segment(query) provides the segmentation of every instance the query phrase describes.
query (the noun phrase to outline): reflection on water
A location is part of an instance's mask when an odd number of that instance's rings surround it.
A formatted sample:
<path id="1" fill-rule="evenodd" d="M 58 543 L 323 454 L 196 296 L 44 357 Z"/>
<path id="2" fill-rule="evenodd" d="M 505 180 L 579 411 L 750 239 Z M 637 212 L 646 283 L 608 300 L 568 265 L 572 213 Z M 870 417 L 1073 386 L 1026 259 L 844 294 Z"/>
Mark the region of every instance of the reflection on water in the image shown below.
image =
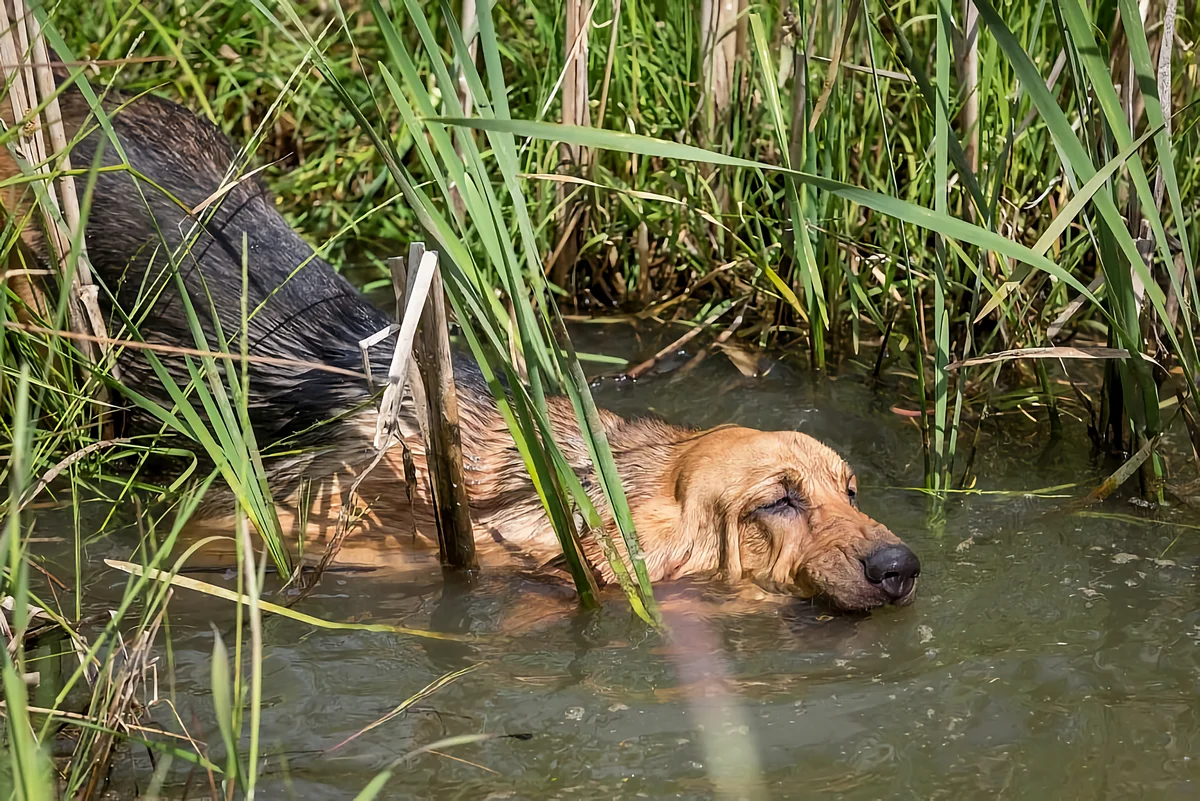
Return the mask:
<path id="1" fill-rule="evenodd" d="M 361 632 L 318 631 L 288 620 L 268 620 L 262 742 L 274 754 L 263 795 L 270 798 L 349 799 L 394 758 L 441 738 L 469 733 L 524 734 L 419 756 L 399 770 L 385 797 L 429 799 L 795 798 L 1190 798 L 1196 796 L 1200 750 L 1200 618 L 1194 587 L 1200 547 L 1193 531 L 1135 521 L 1044 515 L 1050 503 L 1007 495 L 969 496 L 949 502 L 942 526 L 931 528 L 925 498 L 904 488 L 920 483 L 920 447 L 912 423 L 888 411 L 895 399 L 852 378 L 816 380 L 780 365 L 763 379 L 746 379 L 715 355 L 678 383 L 666 377 L 598 385 L 599 402 L 625 414 L 653 411 L 677 422 L 800 429 L 830 443 L 857 467 L 863 508 L 902 536 L 923 559 L 921 592 L 914 606 L 849 617 L 803 603 L 722 614 L 719 590 L 702 586 L 662 588 L 679 634 L 673 643 L 650 634 L 613 603 L 608 614 L 551 614 L 540 626 L 509 636 L 494 633 L 515 613 L 554 607 L 553 587 L 492 577 L 444 586 L 439 575 L 403 580 L 373 574 L 328 576 L 303 611 L 337 620 L 377 619 L 485 635 L 468 645 Z M 1080 428 L 1050 457 L 1032 428 L 985 436 L 976 465 L 981 488 L 1019 490 L 1098 479 Z M 173 602 L 174 694 L 181 717 L 219 753 L 209 690 L 210 620 L 230 631 L 230 605 L 181 591 Z M 481 666 L 400 716 L 325 754 L 439 676 L 473 663 Z M 588 330 L 581 348 L 612 351 L 612 330 Z M 93 594 L 121 593 L 123 576 L 100 573 Z M 1135 514 L 1131 506 L 1115 499 L 1105 510 Z M 128 756 L 148 772 L 143 753 Z"/>

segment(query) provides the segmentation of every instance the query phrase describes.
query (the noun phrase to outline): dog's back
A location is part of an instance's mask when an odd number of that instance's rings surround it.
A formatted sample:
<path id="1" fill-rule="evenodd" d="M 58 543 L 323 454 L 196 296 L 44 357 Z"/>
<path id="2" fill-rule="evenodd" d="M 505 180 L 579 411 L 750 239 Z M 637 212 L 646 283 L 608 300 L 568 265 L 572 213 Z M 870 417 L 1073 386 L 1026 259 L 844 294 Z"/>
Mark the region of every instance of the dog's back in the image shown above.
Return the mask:
<path id="1" fill-rule="evenodd" d="M 242 179 L 233 168 L 237 153 L 219 130 L 177 105 L 151 96 L 132 98 L 115 91 L 98 91 L 118 144 L 100 126 L 88 100 L 72 86 L 59 97 L 74 170 L 86 170 L 95 163 L 113 169 L 97 173 L 93 198 L 85 209 L 87 252 L 97 276 L 139 330 L 128 337 L 191 347 L 195 341 L 175 274 L 182 278 L 210 349 L 220 347 L 215 318 L 234 352 L 241 327 L 243 290 L 249 312 L 248 339 L 254 355 L 314 362 L 349 369 L 360 369 L 356 343 L 389 323 L 299 237 L 275 209 L 272 196 L 256 177 Z M 301 429 L 365 399 L 365 385 L 319 370 L 272 365 L 251 368 L 251 401 L 255 426 L 270 436 Z M 132 353 L 123 364 L 129 384 L 152 392 L 157 384 L 144 359 Z M 24 214 L 33 200 L 33 185 L 18 185 L 4 193 L 3 206 L 11 215 Z M 0 181 L 21 171 L 7 151 L 0 150 Z M 40 235 L 29 225 L 22 237 L 43 259 L 48 256 Z M 110 336 L 121 330 L 121 317 L 111 315 Z M 5 100 L 0 111 L 11 126 L 12 111 Z M 167 359 L 173 370 L 183 370 L 180 359 Z M 248 281 L 243 289 L 243 257 L 248 264 Z M 88 178 L 76 178 L 81 197 Z"/>

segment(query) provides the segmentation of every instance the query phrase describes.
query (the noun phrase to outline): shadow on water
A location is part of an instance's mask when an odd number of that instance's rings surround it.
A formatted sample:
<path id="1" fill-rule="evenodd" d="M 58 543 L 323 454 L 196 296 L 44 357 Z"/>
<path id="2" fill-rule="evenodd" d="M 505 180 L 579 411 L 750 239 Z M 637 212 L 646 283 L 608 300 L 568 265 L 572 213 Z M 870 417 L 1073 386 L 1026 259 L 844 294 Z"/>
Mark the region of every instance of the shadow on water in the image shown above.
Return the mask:
<path id="1" fill-rule="evenodd" d="M 1097 509 L 1108 517 L 1043 513 L 1058 503 L 1021 494 L 1035 488 L 1078 482 L 1080 495 L 1102 477 L 1078 424 L 1049 452 L 1044 434 L 1031 424 L 985 431 L 975 465 L 980 489 L 1007 493 L 952 497 L 939 527 L 930 527 L 928 499 L 916 491 L 922 468 L 918 436 L 910 420 L 889 412 L 894 397 L 852 376 L 819 379 L 780 363 L 764 378 L 745 379 L 717 354 L 684 378 L 597 383 L 597 402 L 621 414 L 655 413 L 675 422 L 798 429 L 826 441 L 858 470 L 862 507 L 901 535 L 922 556 L 922 585 L 915 605 L 863 615 L 839 615 L 808 601 L 740 609 L 703 582 L 661 588 L 676 636 L 671 642 L 649 633 L 612 598 L 603 614 L 571 608 L 562 589 L 527 577 L 430 575 L 414 580 L 372 574 L 327 576 L 303 610 L 333 620 L 381 620 L 480 636 L 468 644 L 364 632 L 319 630 L 278 618 L 267 625 L 262 741 L 278 758 L 260 786 L 267 797 L 352 798 L 380 768 L 404 753 L 448 735 L 532 733 L 531 739 L 497 739 L 411 760 L 395 776 L 388 796 L 423 799 L 800 798 L 1195 798 L 1200 750 L 1200 614 L 1195 586 L 1200 537 L 1171 523 L 1193 521 L 1185 512 L 1163 512 L 1154 524 L 1118 498 Z M 227 626 L 233 614 L 225 602 L 181 591 L 172 605 L 174 703 L 202 737 L 217 742 L 210 697 L 211 620 Z M 319 756 L 369 725 L 438 676 L 474 663 L 481 667 L 333 753 Z M 579 349 L 613 353 L 629 346 L 615 328 L 584 330 Z M 125 578 L 101 571 L 88 589 L 94 599 L 121 593 Z M 114 542 L 92 547 L 93 562 L 123 546 Z M 136 751 L 127 757 L 147 776 L 150 764 Z"/>

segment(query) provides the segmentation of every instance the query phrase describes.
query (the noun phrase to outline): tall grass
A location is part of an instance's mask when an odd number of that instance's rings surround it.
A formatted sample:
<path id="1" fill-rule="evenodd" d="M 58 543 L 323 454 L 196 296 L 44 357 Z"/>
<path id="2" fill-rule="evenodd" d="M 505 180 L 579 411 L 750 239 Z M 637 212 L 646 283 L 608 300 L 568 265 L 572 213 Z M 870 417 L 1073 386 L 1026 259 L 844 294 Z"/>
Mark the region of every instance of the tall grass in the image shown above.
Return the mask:
<path id="1" fill-rule="evenodd" d="M 1163 431 L 1158 388 L 1173 368 L 1182 372 L 1184 388 L 1194 387 L 1194 274 L 1185 201 L 1195 184 L 1195 163 L 1183 158 L 1184 185 L 1176 168 L 1181 134 L 1194 140 L 1195 82 L 1179 78 L 1161 100 L 1142 19 L 1130 3 L 1111 21 L 1107 35 L 1121 46 L 1104 51 L 1093 30 L 1099 10 L 1072 1 L 1018 9 L 1012 21 L 980 1 L 979 70 L 971 87 L 950 78 L 955 37 L 965 47 L 948 4 L 934 8 L 932 76 L 900 15 L 910 7 L 864 6 L 861 25 L 849 16 L 823 32 L 861 46 L 836 50 L 836 62 L 860 55 L 869 68 L 851 71 L 841 80 L 911 106 L 919 128 L 910 133 L 911 118 L 887 119 L 883 104 L 848 105 L 852 87 L 844 87 L 834 104 L 871 123 L 856 130 L 834 112 L 818 116 L 803 102 L 787 120 L 764 22 L 752 11 L 757 91 L 729 121 L 730 131 L 747 137 L 707 150 L 639 131 L 639 114 L 627 113 L 623 131 L 570 127 L 490 113 L 485 102 L 476 120 L 453 119 L 454 105 L 422 109 L 425 120 L 402 114 L 408 128 L 433 132 L 445 121 L 495 135 L 517 135 L 542 144 L 525 147 L 526 173 L 538 173 L 557 142 L 600 150 L 593 170 L 595 217 L 609 221 L 589 239 L 598 252 L 575 269 L 590 272 L 590 285 L 624 285 L 613 301 L 627 300 L 650 276 L 632 270 L 641 261 L 622 249 L 642 210 L 628 201 L 632 191 L 670 186 L 670 176 L 690 170 L 700 192 L 685 192 L 687 201 L 720 216 L 712 184 L 734 191 L 736 212 L 723 215 L 745 278 L 740 290 L 757 297 L 762 323 L 744 335 L 768 339 L 783 332 L 771 305 L 788 304 L 808 324 L 796 332 L 820 367 L 849 328 L 855 352 L 864 326 L 874 326 L 882 347 L 907 363 L 931 409 L 919 409 L 927 456 L 927 487 L 952 488 L 968 386 L 995 381 L 1013 360 L 1028 356 L 1052 432 L 1057 432 L 1060 400 L 1044 360 L 1082 354 L 1053 347 L 1072 338 L 1117 350 L 1082 352 L 1083 357 L 1119 354 L 1098 389 L 1097 445 L 1119 455 L 1134 451 Z M 682 256 L 672 243 L 708 238 L 709 226 L 677 219 L 660 246 L 668 262 Z M 1155 453 L 1141 473 L 1143 494 L 1161 501 L 1164 465 Z M 1051 90 L 1036 62 L 1051 63 L 1056 50 L 1066 55 L 1065 89 Z M 794 77 L 790 91 L 826 95 L 833 77 L 806 68 L 807 86 Z M 815 141 L 800 138 L 804 169 L 791 164 L 789 127 L 816 131 Z M 968 92 L 972 100 L 971 161 L 956 116 Z M 974 374 L 969 357 L 998 345 L 1009 355 Z M 693 283 L 730 255 L 715 247 L 712 256 L 689 271 Z M 897 53 L 879 52 L 874 25 L 896 34 Z M 1153 194 L 1146 165 L 1158 163 L 1165 193 Z M 436 75 L 442 56 L 426 34 L 422 39 Z M 1180 393 L 1185 422 L 1195 414 L 1192 389 Z M 1182 116 L 1168 134 L 1163 102 Z M 883 67 L 912 79 L 899 92 Z M 688 164 L 736 167 L 743 172 L 696 170 Z M 529 274 L 538 301 L 540 274 L 532 260 Z M 1056 198 L 1043 212 L 1028 200 Z M 1167 313 L 1167 296 L 1180 300 L 1177 313 Z M 772 232 L 792 229 L 794 245 Z M 1137 87 L 1117 86 L 1122 70 Z M 423 12 L 411 2 L 406 9 L 415 20 Z M 515 212 L 521 214 L 523 196 L 513 194 Z M 1196 65 L 1186 65 L 1177 75 L 1195 75 Z M 1065 309 L 1083 306 L 1065 321 Z"/>
<path id="2" fill-rule="evenodd" d="M 593 128 L 559 126 L 556 87 L 565 49 L 560 3 L 501 3 L 465 27 L 445 4 L 428 0 L 258 0 L 237 4 L 65 0 L 42 14 L 54 48 L 68 61 L 84 56 L 107 65 L 76 74 L 178 99 L 256 148 L 286 216 L 367 289 L 388 283 L 385 261 L 417 238 L 440 250 L 452 306 L 547 510 L 585 603 L 597 592 L 578 546 L 577 520 L 603 535 L 605 515 L 618 525 L 603 546 L 635 611 L 653 622 L 654 600 L 608 444 L 562 315 L 644 311 L 663 320 L 702 324 L 735 303 L 747 309 L 747 322 L 723 332 L 747 345 L 805 354 L 816 370 L 858 361 L 864 370 L 899 376 L 925 452 L 927 489 L 941 495 L 972 480 L 963 443 L 975 441 L 988 409 L 1006 408 L 1005 389 L 1024 386 L 1020 409 L 1057 434 L 1060 414 L 1088 416 L 1097 447 L 1137 465 L 1142 495 L 1159 501 L 1169 474 L 1156 448 L 1176 409 L 1196 444 L 1195 325 L 1200 313 L 1195 274 L 1199 69 L 1194 48 L 1194 4 L 1183 3 L 1169 76 L 1159 68 L 1167 0 L 1147 4 L 1074 0 L 974 1 L 979 28 L 964 32 L 961 8 L 946 1 L 748 4 L 746 44 L 731 105 L 717 111 L 706 106 L 697 7 L 637 2 L 595 5 L 592 22 L 614 45 L 588 49 Z M 2 667 L 8 718 L 8 775 L 21 798 L 86 795 L 134 709 L 115 702 L 140 685 L 138 654 L 115 646 L 117 633 L 149 650 L 174 587 L 191 592 L 167 561 L 180 526 L 214 480 L 229 486 L 284 576 L 293 569 L 246 409 L 246 374 L 237 368 L 243 332 L 221 331 L 211 342 L 191 309 L 195 355 L 149 356 L 163 385 L 164 404 L 129 393 L 61 336 L 62 313 L 5 329 L 0 340 L 0 420 L 6 432 L 3 596 L 10 597 L 14 645 Z M 211 674 L 224 760 L 155 740 L 159 753 L 197 765 L 232 792 L 254 794 L 261 750 L 254 735 L 261 698 L 261 613 L 304 615 L 260 602 L 264 564 L 238 535 L 239 577 L 233 647 L 216 640 Z M 84 629 L 82 544 L 96 532 L 83 529 L 80 507 L 94 497 L 115 509 L 133 499 L 153 505 L 122 601 L 103 625 Z M 68 492 L 75 522 L 74 609 L 59 609 L 42 598 L 30 569 L 31 498 Z M 23 634 L 32 615 L 45 615 L 83 658 L 50 709 L 34 710 L 26 700 Z M 590 498 L 553 439 L 544 409 L 551 392 L 570 396 L 600 481 L 603 505 Z M 155 416 L 163 437 L 106 438 L 99 423 L 108 411 L 86 387 L 89 381 L 110 385 L 114 400 Z M 560 202 L 586 206 L 579 257 L 557 285 L 546 278 Z M 86 687 L 86 712 L 71 721 L 86 744 L 52 775 L 45 748 L 76 687 Z M 152 456 L 184 457 L 184 476 L 162 487 L 142 469 Z M 7 220 L 1 242 L 9 269 L 20 267 L 17 237 L 29 220 Z M 109 320 L 112 336 L 138 342 L 137 309 L 124 309 Z M 559 164 L 560 142 L 591 149 L 585 175 Z M 186 358 L 189 381 L 177 383 L 165 369 L 166 358 Z M 0 315 L 9 324 L 19 301 L 6 281 Z M 202 452 L 218 469 L 199 477 L 190 451 Z M 470 115 L 458 103 L 460 73 L 473 101 Z M 1079 359 L 1103 360 L 1104 371 L 1080 370 Z M 480 59 L 471 58 L 468 37 L 478 34 Z M 179 512 L 171 525 L 158 523 L 161 510 Z M 0 135 L 6 147 L 18 142 L 15 128 Z M 85 187 L 96 174 L 74 165 Z M 60 478 L 47 490 L 36 477 Z"/>
<path id="3" fill-rule="evenodd" d="M 106 367 L 87 358 L 83 347 L 89 340 L 63 328 L 71 274 L 43 281 L 45 271 L 21 269 L 6 273 L 0 320 L 3 324 L 3 424 L 8 434 L 1 476 L 9 486 L 0 551 L 4 556 L 0 595 L 5 610 L 3 680 L 6 705 L 6 762 L 1 775 L 17 798 L 97 798 L 107 791 L 112 761 L 132 744 L 159 755 L 151 786 L 162 786 L 175 760 L 204 771 L 223 797 L 253 797 L 263 756 L 259 738 L 264 650 L 261 619 L 265 611 L 319 627 L 391 632 L 411 636 L 446 636 L 384 624 L 332 623 L 259 600 L 267 561 L 256 559 L 248 531 L 251 521 L 280 577 L 292 576 L 292 557 L 281 533 L 261 454 L 249 421 L 247 297 L 243 290 L 239 331 L 226 333 L 214 316 L 215 342 L 210 342 L 191 296 L 180 291 L 193 342 L 146 349 L 136 320 L 169 282 L 184 290 L 178 266 L 190 254 L 191 236 L 175 251 L 160 244 L 134 308 L 113 307 L 108 346 L 140 349 L 161 386 L 149 397 L 121 384 Z M 157 665 L 164 620 L 176 586 L 235 601 L 232 655 L 218 632 L 214 638 L 212 669 L 213 712 L 224 744 L 224 766 L 210 759 L 179 720 L 179 740 L 142 736 L 140 722 L 149 710 L 165 703 L 157 694 Z M 217 538 L 206 538 L 175 554 L 177 538 L 214 481 L 218 479 L 228 487 L 239 514 L 235 543 L 239 587 L 234 591 L 179 577 L 178 572 L 197 551 Z M 136 521 L 142 535 L 131 555 L 137 562 L 110 561 L 108 565 L 131 574 L 122 597 L 95 622 L 93 608 L 84 609 L 84 580 L 95 568 L 82 563 L 83 544 L 109 530 L 112 516 L 130 499 L 139 505 Z M 41 588 L 29 577 L 37 565 L 35 501 L 62 491 L 75 511 L 75 609 L 65 613 L 53 585 L 66 586 L 43 568 L 48 584 Z M 112 411 L 107 400 L 86 390 L 96 381 L 109 386 L 125 406 L 162 425 L 157 436 L 105 439 L 98 422 Z M 39 664 L 62 664 L 64 642 L 79 664 L 40 692 L 52 702 L 41 707 L 28 704 L 29 687 L 42 683 L 41 674 L 27 669 L 26 649 L 36 649 Z M 168 486 L 156 486 L 141 476 L 148 457 L 182 457 L 189 466 Z M 7 183 L 43 192 L 42 185 L 63 172 L 58 153 Z M 6 264 L 27 265 L 17 238 L 22 226 L 43 222 L 16 216 L 7 208 Z M 93 90 L 79 83 L 110 145 L 124 161 L 121 144 Z M 38 278 L 45 303 L 33 304 L 10 289 L 9 278 Z M 84 528 L 78 512 L 82 504 L 109 506 L 109 518 L 98 532 Z M 43 18 L 48 42 L 68 65 L 77 61 L 48 18 Z M 98 165 L 76 171 L 88 182 L 81 194 L 81 219 L 87 220 Z M 68 732 L 75 742 L 67 757 L 51 761 L 48 752 L 59 734 Z M 28 123 L 21 120 L 0 137 L 9 148 L 20 148 Z M 82 232 L 75 233 L 61 263 L 71 265 L 83 258 Z M 197 478 L 195 451 L 206 456 L 212 472 Z M 242 287 L 247 287 L 248 262 L 243 258 Z"/>
<path id="4" fill-rule="evenodd" d="M 595 126 L 735 156 L 754 167 L 708 170 L 697 159 L 642 152 L 613 141 L 595 155 L 569 196 L 588 205 L 580 255 L 564 287 L 546 288 L 565 310 L 660 307 L 685 294 L 691 302 L 664 306 L 666 316 L 700 323 L 719 304 L 750 299 L 754 319 L 736 332 L 739 340 L 804 348 L 817 368 L 856 359 L 908 376 L 926 433 L 929 487 L 951 487 L 961 482 L 960 428 L 978 421 L 996 384 L 1030 384 L 1038 408 L 1029 409 L 1057 431 L 1057 415 L 1089 413 L 1062 381 L 1080 372 L 1072 362 L 1014 360 L 953 368 L 973 355 L 1068 344 L 1112 345 L 1136 354 L 1112 364 L 1104 387 L 1076 383 L 1094 409 L 1098 445 L 1115 454 L 1131 453 L 1156 430 L 1157 389 L 1166 374 L 1136 355 L 1163 349 L 1165 370 L 1192 371 L 1195 164 L 1198 66 L 1182 34 L 1164 96 L 1159 98 L 1157 66 L 1166 1 L 1149 4 L 1147 24 L 1120 3 L 1023 2 L 997 9 L 983 2 L 975 35 L 964 37 L 958 5 L 912 0 L 898 3 L 819 4 L 750 5 L 761 30 L 747 41 L 745 84 L 706 137 L 700 32 L 693 14 L 665 13 L 655 4 L 595 5 L 593 25 L 614 35 L 615 46 L 588 49 Z M 425 1 L 390 10 L 413 64 L 408 76 L 398 75 L 386 29 L 366 5 L 348 4 L 340 12 L 301 2 L 291 6 L 320 54 L 327 77 L 290 87 L 260 155 L 284 160 L 273 175 L 287 214 L 318 241 L 342 233 L 331 249 L 336 264 L 358 264 L 363 282 L 423 221 L 354 111 L 369 111 L 376 130 L 391 132 L 396 159 L 438 204 L 444 189 L 422 151 L 423 117 L 454 117 L 439 76 L 458 56 L 447 10 Z M 139 55 L 187 55 L 188 71 L 147 63 L 123 67 L 121 81 L 146 89 L 171 80 L 170 92 L 238 134 L 280 91 L 274 79 L 309 57 L 307 39 L 243 8 L 205 8 L 181 29 L 167 20 L 136 48 Z M 557 3 L 498 4 L 492 13 L 509 118 L 528 121 L 556 119 L 554 90 L 563 61 L 562 14 Z M 532 243 L 541 259 L 554 250 L 560 135 L 547 132 L 544 139 L 518 142 L 519 192 L 532 224 Z M 1029 249 L 1059 269 L 1039 271 L 937 224 L 897 216 L 808 181 L 800 190 L 781 166 L 867 189 L 973 225 Z M 115 2 L 106 14 L 78 26 L 99 57 L 120 58 L 146 25 Z M 969 83 L 955 66 L 970 41 L 979 64 Z M 446 106 L 420 108 L 415 86 L 434 87 Z M 495 196 L 510 220 L 520 204 L 506 187 Z M 391 96 L 388 73 L 412 106 L 413 120 Z M 432 40 L 417 33 L 414 11 L 428 21 Z M 386 201 L 389 211 L 343 227 Z M 526 259 L 525 233 L 513 228 L 518 254 Z M 1157 497 L 1155 476 L 1147 473 L 1144 490 Z M 829 98 L 819 117 L 813 107 L 823 93 Z M 1161 166 L 1163 192 L 1151 188 Z M 485 244 L 467 241 L 478 259 Z M 501 280 L 485 265 L 484 280 Z"/>

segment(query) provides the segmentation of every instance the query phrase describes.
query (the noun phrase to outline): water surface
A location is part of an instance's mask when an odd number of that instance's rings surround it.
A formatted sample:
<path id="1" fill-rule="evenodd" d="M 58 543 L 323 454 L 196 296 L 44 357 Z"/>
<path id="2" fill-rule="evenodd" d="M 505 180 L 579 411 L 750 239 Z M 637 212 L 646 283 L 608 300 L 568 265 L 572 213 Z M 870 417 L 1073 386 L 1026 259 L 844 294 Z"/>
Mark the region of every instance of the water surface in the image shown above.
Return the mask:
<path id="1" fill-rule="evenodd" d="M 889 410 L 899 395 L 852 376 L 818 378 L 779 364 L 764 378 L 746 379 L 719 353 L 680 380 L 655 374 L 637 382 L 600 382 L 598 402 L 625 415 L 653 412 L 675 422 L 799 429 L 827 441 L 856 466 L 863 509 L 895 530 L 923 559 L 920 595 L 912 607 L 842 617 L 806 603 L 681 624 L 674 646 L 650 633 L 613 602 L 607 614 L 567 614 L 532 632 L 509 637 L 487 636 L 469 646 L 374 633 L 324 631 L 276 618 L 267 624 L 262 742 L 273 757 L 260 798 L 350 799 L 396 757 L 445 737 L 470 733 L 523 734 L 421 755 L 399 768 L 383 797 L 425 799 L 769 798 L 774 799 L 1193 798 L 1200 789 L 1200 615 L 1194 590 L 1200 532 L 1154 522 L 1127 500 L 1113 499 L 1099 509 L 1130 520 L 1051 514 L 1056 503 L 1018 493 L 1073 482 L 1083 495 L 1105 472 L 1091 457 L 1082 425 L 1069 424 L 1065 441 L 1048 451 L 1045 428 L 1018 422 L 985 430 L 976 464 L 980 488 L 1018 494 L 962 496 L 947 503 L 941 523 L 931 523 L 929 501 L 912 489 L 921 479 L 919 436 L 911 421 Z M 368 574 L 328 576 L 302 611 L 334 620 L 378 620 L 455 631 L 494 632 L 502 617 L 527 601 L 528 586 L 485 576 L 472 588 L 444 587 L 438 574 L 409 580 Z M 209 669 L 214 623 L 229 637 L 233 611 L 227 603 L 180 590 L 172 604 L 173 686 L 164 660 L 162 684 L 191 730 L 220 755 L 219 736 L 212 722 Z M 326 754 L 440 675 L 472 664 L 479 667 L 401 715 Z M 589 326 L 580 336 L 580 348 L 612 353 L 634 348 L 626 331 Z M 90 586 L 94 597 L 121 593 L 124 576 L 100 571 Z M 92 560 L 129 549 L 119 540 L 90 550 Z M 1185 511 L 1159 511 L 1159 520 L 1196 523 Z M 123 757 L 147 774 L 150 763 L 136 751 Z M 203 798 L 205 782 L 196 776 L 189 793 Z M 183 791 L 185 772 L 173 775 L 174 793 Z M 154 717 L 178 730 L 161 706 Z"/>

